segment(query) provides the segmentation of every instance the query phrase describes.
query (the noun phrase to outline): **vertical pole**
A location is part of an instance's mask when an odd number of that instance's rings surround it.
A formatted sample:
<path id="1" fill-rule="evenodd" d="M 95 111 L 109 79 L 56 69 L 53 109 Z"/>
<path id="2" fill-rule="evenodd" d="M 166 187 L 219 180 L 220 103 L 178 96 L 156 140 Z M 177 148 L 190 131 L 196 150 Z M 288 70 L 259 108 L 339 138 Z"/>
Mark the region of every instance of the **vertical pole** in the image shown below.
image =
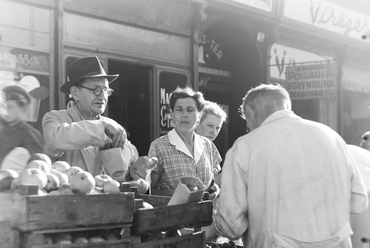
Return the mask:
<path id="1" fill-rule="evenodd" d="M 55 39 L 55 59 L 54 57 L 55 65 L 55 83 L 54 87 L 55 107 L 56 109 L 60 109 L 64 107 L 65 103 L 65 99 L 64 94 L 59 93 L 59 89 L 64 79 L 64 52 L 63 31 L 64 9 L 63 4 L 64 0 L 57 0 L 57 6 L 55 16 L 55 34 L 56 32 Z"/>
<path id="2" fill-rule="evenodd" d="M 207 19 L 207 15 L 205 14 L 205 10 L 208 5 L 209 4 L 206 4 L 204 0 L 197 0 L 196 3 L 195 7 L 194 20 L 192 29 L 191 50 L 191 85 L 194 89 L 195 90 L 199 90 L 199 77 L 198 66 L 199 68 L 198 61 L 198 49 L 200 37 L 199 38 L 202 25 Z"/>

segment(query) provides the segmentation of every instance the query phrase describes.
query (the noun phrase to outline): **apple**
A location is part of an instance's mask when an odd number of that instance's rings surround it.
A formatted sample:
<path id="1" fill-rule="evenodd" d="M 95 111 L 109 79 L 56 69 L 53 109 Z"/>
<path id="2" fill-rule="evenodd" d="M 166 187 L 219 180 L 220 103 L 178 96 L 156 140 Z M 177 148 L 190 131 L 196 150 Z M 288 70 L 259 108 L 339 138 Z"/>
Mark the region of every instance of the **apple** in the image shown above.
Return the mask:
<path id="1" fill-rule="evenodd" d="M 75 174 L 79 172 L 83 172 L 84 170 L 82 168 L 75 166 L 71 166 L 70 168 L 65 171 L 65 173 L 68 177 L 69 178 L 69 182 L 71 181 L 71 177 Z"/>
<path id="2" fill-rule="evenodd" d="M 113 179 L 107 182 L 103 185 L 103 189 L 105 193 L 119 193 L 120 191 L 120 183 L 117 181 Z"/>
<path id="3" fill-rule="evenodd" d="M 112 180 L 112 179 L 109 175 L 101 174 L 99 175 L 97 175 L 94 177 L 96 182 L 96 187 L 103 187 L 104 184 L 110 180 Z"/>
<path id="4" fill-rule="evenodd" d="M 55 191 L 51 191 L 50 193 L 47 194 L 50 195 L 62 195 L 62 192 L 58 190 L 53 190 Z"/>
<path id="5" fill-rule="evenodd" d="M 94 187 L 94 189 L 89 193 L 92 194 L 103 194 L 104 192 L 102 188 L 103 187 Z"/>
<path id="6" fill-rule="evenodd" d="M 57 190 L 60 185 L 60 181 L 58 177 L 55 175 L 51 174 L 47 174 L 47 183 L 45 187 L 44 186 L 44 190 L 48 193 L 52 191 Z"/>
<path id="7" fill-rule="evenodd" d="M 89 172 L 85 171 L 80 171 L 82 172 L 78 172 L 71 177 L 70 184 L 71 189 L 74 193 L 79 194 L 87 194 L 91 192 L 94 189 L 95 185 L 95 180 L 94 178 Z"/>
<path id="8" fill-rule="evenodd" d="M 69 163 L 65 161 L 57 161 L 52 164 L 51 168 L 63 173 L 64 173 L 71 167 Z"/>
<path id="9" fill-rule="evenodd" d="M 46 186 L 47 182 L 47 176 L 41 169 L 35 168 L 29 168 L 31 169 L 26 169 L 20 174 L 19 179 L 19 185 L 26 184 L 33 185 L 37 185 L 39 189 L 42 189 Z"/>
<path id="10" fill-rule="evenodd" d="M 39 189 L 37 194 L 40 196 L 44 196 L 48 194 L 48 192 L 47 192 L 43 189 L 39 190 L 41 189 Z"/>
<path id="11" fill-rule="evenodd" d="M 38 168 L 42 170 L 45 174 L 49 174 L 50 172 L 51 167 L 50 166 L 48 163 L 42 160 L 33 160 L 27 164 L 26 169 L 33 168 Z"/>
<path id="12" fill-rule="evenodd" d="M 0 181 L 3 178 L 7 177 L 11 177 L 15 178 L 19 177 L 19 175 L 15 170 L 11 169 L 4 169 L 0 171 Z"/>
<path id="13" fill-rule="evenodd" d="M 14 179 L 19 177 L 18 173 L 14 170 L 10 169 L 5 169 L 0 171 L 0 192 L 2 192 L 6 190 L 10 190 L 11 188 L 11 184 Z"/>
<path id="14" fill-rule="evenodd" d="M 89 243 L 88 239 L 86 237 L 78 236 L 80 237 L 76 237 L 73 239 L 73 243 L 80 244 L 85 243 Z"/>
<path id="15" fill-rule="evenodd" d="M 56 244 L 72 244 L 72 235 L 69 233 L 58 233 L 54 238 Z"/>
<path id="16" fill-rule="evenodd" d="M 45 162 L 49 165 L 50 168 L 52 163 L 51 160 L 49 156 L 43 153 L 36 153 L 32 155 L 30 155 L 32 156 L 28 159 L 27 164 L 34 160 L 41 160 Z"/>
<path id="17" fill-rule="evenodd" d="M 67 184 L 69 181 L 68 175 L 67 175 L 64 173 L 62 173 L 54 169 L 51 169 L 50 172 L 50 174 L 55 175 L 57 176 L 60 182 L 60 185 Z"/>
<path id="18" fill-rule="evenodd" d="M 57 191 L 58 191 L 63 195 L 72 195 L 74 194 L 72 190 L 71 189 L 69 182 L 68 184 L 64 184 L 59 187 Z"/>
<path id="19" fill-rule="evenodd" d="M 94 243 L 103 242 L 106 240 L 100 236 L 95 236 L 97 237 L 90 237 L 89 239 L 89 243 Z"/>

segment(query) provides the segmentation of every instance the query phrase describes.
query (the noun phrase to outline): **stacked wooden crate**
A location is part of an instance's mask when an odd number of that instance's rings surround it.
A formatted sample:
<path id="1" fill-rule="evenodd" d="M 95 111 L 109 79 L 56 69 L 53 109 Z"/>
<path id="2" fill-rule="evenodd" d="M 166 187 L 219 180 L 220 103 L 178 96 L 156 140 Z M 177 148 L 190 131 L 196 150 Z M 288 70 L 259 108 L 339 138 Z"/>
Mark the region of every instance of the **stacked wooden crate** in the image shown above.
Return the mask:
<path id="1" fill-rule="evenodd" d="M 212 202 L 208 200 L 197 202 L 177 205 L 167 206 L 170 197 L 161 196 L 145 195 L 136 194 L 136 207 L 133 224 L 131 231 L 132 235 L 138 237 L 133 243 L 134 248 L 154 247 L 159 248 L 171 247 L 182 248 L 205 248 L 205 234 L 200 227 L 212 224 Z M 153 208 L 141 208 L 141 201 L 152 204 Z"/>
<path id="2" fill-rule="evenodd" d="M 123 192 L 118 194 L 74 195 L 52 195 L 48 196 L 30 195 L 14 195 L 7 193 L 0 194 L 0 220 L 2 224 L 2 228 L 15 238 L 7 239 L 8 244 L 1 246 L 4 247 L 39 248 L 49 247 L 54 248 L 61 247 L 65 248 L 74 247 L 131 247 L 131 243 L 130 232 L 133 220 L 134 204 L 134 194 L 130 192 Z M 64 235 L 71 237 L 78 235 L 88 239 L 103 234 L 117 234 L 116 239 L 108 240 L 99 243 L 77 244 L 63 244 L 64 241 L 59 244 L 56 243 L 56 239 Z M 6 239 L 2 234 L 2 240 Z"/>
<path id="3" fill-rule="evenodd" d="M 0 240 L 2 248 L 72 248 L 76 247 L 137 248 L 163 248 L 167 247 L 186 248 L 205 248 L 205 233 L 201 230 L 201 226 L 206 226 L 212 223 L 212 202 L 208 200 L 192 203 L 168 206 L 169 197 L 138 194 L 134 189 L 134 192 L 123 192 L 116 194 L 77 195 L 49 195 L 44 196 L 34 195 L 13 195 L 9 193 L 0 193 Z M 74 243 L 68 244 L 61 242 L 57 243 L 59 237 L 65 235 L 71 237 L 82 236 L 88 239 L 93 237 L 106 235 L 103 242 L 95 243 Z M 154 208 L 144 208 L 144 202 L 151 204 Z M 179 230 L 183 233 L 180 237 Z"/>

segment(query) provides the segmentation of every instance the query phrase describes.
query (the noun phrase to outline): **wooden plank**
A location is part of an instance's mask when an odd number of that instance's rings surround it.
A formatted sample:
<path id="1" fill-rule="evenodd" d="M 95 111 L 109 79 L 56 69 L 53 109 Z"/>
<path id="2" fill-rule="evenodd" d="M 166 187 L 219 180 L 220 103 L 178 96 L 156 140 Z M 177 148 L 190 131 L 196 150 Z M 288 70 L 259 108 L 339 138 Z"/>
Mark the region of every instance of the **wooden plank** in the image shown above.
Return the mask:
<path id="1" fill-rule="evenodd" d="M 22 245 L 21 248 L 132 248 L 132 244 L 127 241 L 124 242 L 122 241 L 118 242 L 102 242 L 96 243 L 76 244 L 62 244 L 34 245 Z"/>
<path id="2" fill-rule="evenodd" d="M 150 242 L 137 243 L 133 245 L 133 248 L 166 248 L 170 247 L 183 248 L 204 248 L 205 246 L 205 233 L 203 232 L 200 232 L 192 234 L 176 237 L 159 240 L 149 241 Z"/>
<path id="3" fill-rule="evenodd" d="M 138 197 L 142 199 L 146 202 L 150 204 L 154 207 L 162 206 L 166 206 L 171 198 L 166 196 L 151 195 L 139 194 L 139 196 Z"/>
<path id="4" fill-rule="evenodd" d="M 204 202 L 191 203 L 178 205 L 168 206 L 155 207 L 152 209 L 137 209 L 134 214 L 134 218 L 132 230 L 132 233 L 138 235 L 144 234 L 148 232 L 155 231 L 160 231 L 165 230 L 169 228 L 175 228 L 179 229 L 184 227 L 205 226 L 209 226 L 212 222 L 212 201 L 202 201 Z"/>
<path id="5" fill-rule="evenodd" d="M 0 221 L 0 243 L 2 248 L 11 248 L 18 247 L 17 243 L 18 239 L 18 232 L 15 231 L 11 229 L 11 222 L 9 221 Z"/>
<path id="6" fill-rule="evenodd" d="M 116 224 L 123 224 L 133 222 L 134 202 L 134 193 L 120 193 L 118 194 L 79 195 L 61 195 L 39 196 L 25 196 L 15 195 L 11 202 L 6 202 L 9 208 L 15 207 L 20 210 L 13 212 L 12 220 L 13 226 L 18 228 L 22 231 L 30 231 L 32 230 L 73 228 L 93 225 Z"/>

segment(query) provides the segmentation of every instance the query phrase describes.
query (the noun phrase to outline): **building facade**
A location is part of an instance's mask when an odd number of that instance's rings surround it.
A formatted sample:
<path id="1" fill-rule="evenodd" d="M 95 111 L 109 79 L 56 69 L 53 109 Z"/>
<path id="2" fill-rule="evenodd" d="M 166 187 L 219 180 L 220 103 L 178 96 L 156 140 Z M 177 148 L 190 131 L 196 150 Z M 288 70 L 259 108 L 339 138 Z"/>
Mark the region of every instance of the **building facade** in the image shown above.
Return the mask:
<path id="1" fill-rule="evenodd" d="M 146 155 L 151 141 L 167 132 L 172 128 L 166 103 L 172 90 L 179 86 L 188 85 L 204 93 L 205 98 L 221 104 L 228 113 L 228 119 L 215 143 L 223 156 L 236 139 L 245 133 L 246 128 L 245 121 L 240 118 L 238 108 L 246 91 L 262 82 L 282 84 L 291 94 L 293 101 L 293 110 L 303 117 L 324 123 L 336 130 L 351 144 L 359 143 L 362 133 L 370 128 L 368 112 L 370 87 L 368 83 L 369 43 L 366 38 L 369 33 L 369 17 L 366 13 L 368 6 L 359 0 L 359 4 L 346 5 L 346 1 L 287 0 L 283 1 L 271 0 L 185 0 L 54 0 L 0 0 L 0 87 L 10 84 L 18 84 L 26 88 L 34 98 L 28 119 L 31 124 L 41 130 L 41 118 L 48 110 L 65 108 L 70 98 L 59 91 L 60 86 L 66 81 L 66 68 L 74 59 L 85 56 L 99 56 L 108 73 L 121 75 L 111 86 L 115 91 L 109 99 L 106 115 L 116 120 L 126 128 L 132 141 L 138 148 L 141 155 Z"/>

